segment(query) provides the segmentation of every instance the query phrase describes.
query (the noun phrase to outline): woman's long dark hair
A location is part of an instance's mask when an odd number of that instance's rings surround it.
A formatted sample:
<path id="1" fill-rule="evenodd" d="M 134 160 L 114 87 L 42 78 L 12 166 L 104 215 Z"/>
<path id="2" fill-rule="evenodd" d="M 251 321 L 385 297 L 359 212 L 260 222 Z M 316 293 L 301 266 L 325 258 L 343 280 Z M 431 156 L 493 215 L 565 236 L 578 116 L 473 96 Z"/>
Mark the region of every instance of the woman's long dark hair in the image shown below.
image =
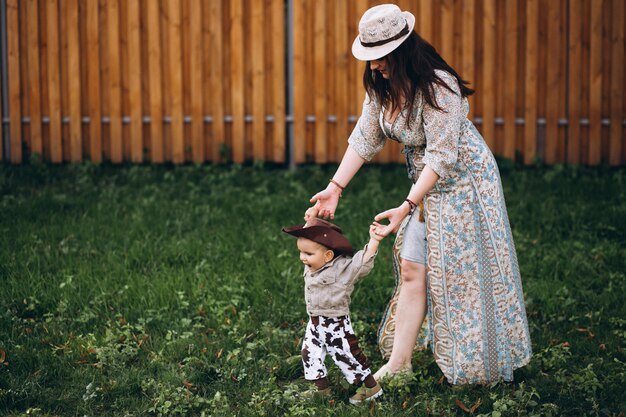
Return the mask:
<path id="1" fill-rule="evenodd" d="M 413 111 L 417 91 L 422 95 L 427 104 L 439 110 L 444 111 L 437 103 L 434 90 L 434 83 L 453 91 L 434 71 L 438 69 L 448 72 L 457 79 L 462 97 L 473 95 L 474 90 L 467 87 L 468 81 L 462 79 L 456 71 L 446 63 L 433 46 L 413 31 L 409 37 L 397 48 L 385 57 L 387 61 L 387 71 L 390 78 L 385 80 L 379 72 L 370 70 L 370 62 L 367 62 L 363 79 L 364 86 L 369 96 L 376 99 L 386 107 L 395 110 L 401 106 L 401 96 L 406 100 L 411 115 Z"/>

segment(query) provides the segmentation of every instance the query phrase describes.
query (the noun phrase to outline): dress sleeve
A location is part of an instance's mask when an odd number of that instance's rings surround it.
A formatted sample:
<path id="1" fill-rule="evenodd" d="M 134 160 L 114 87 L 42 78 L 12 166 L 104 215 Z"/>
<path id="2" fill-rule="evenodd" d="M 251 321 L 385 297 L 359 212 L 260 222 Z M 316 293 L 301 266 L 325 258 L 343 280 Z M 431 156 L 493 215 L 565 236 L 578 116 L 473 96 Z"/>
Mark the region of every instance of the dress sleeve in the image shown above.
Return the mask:
<path id="1" fill-rule="evenodd" d="M 432 169 L 442 178 L 450 175 L 453 171 L 458 159 L 458 149 L 462 126 L 466 118 L 464 111 L 463 100 L 456 78 L 443 71 L 437 73 L 445 83 L 452 88 L 453 92 L 440 85 L 434 84 L 436 102 L 443 110 L 443 112 L 425 103 L 422 114 L 424 131 L 426 139 L 426 146 L 423 160 L 424 164 Z"/>
<path id="2" fill-rule="evenodd" d="M 383 147 L 385 143 L 385 136 L 380 126 L 379 119 L 381 108 L 380 104 L 366 95 L 363 105 L 362 112 L 348 140 L 351 147 L 356 151 L 359 156 L 368 161 L 372 159 Z"/>

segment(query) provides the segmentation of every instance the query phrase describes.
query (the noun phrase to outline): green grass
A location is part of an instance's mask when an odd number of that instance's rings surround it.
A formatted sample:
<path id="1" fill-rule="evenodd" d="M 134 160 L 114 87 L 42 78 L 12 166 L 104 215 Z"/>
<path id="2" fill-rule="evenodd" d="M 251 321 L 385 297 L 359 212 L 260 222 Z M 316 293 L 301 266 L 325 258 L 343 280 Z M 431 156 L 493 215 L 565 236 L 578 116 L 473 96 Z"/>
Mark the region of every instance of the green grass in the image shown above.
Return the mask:
<path id="1" fill-rule="evenodd" d="M 467 415 L 466 408 L 475 415 L 506 416 L 547 415 L 624 415 L 626 374 L 626 318 L 623 293 L 626 273 L 626 170 L 567 168 L 518 169 L 502 162 L 502 177 L 522 274 L 535 356 L 527 367 L 515 372 L 516 382 L 454 388 L 441 380 L 441 373 L 427 351 L 415 354 L 415 374 L 409 380 L 386 387 L 383 401 L 357 408 L 346 403 L 355 388 L 347 386 L 337 369 L 329 364 L 334 393 L 332 400 L 304 403 L 293 394 L 306 388 L 298 355 L 306 317 L 299 260 L 293 239 L 281 233 L 279 228 L 300 222 L 310 196 L 326 184 L 335 167 L 303 167 L 294 172 L 267 166 L 108 167 L 86 164 L 55 167 L 42 165 L 0 166 L 0 358 L 0 415 L 20 416 L 125 415 L 303 416 L 324 415 L 350 416 Z M 402 166 L 366 166 L 345 191 L 336 220 L 356 247 L 366 243 L 368 225 L 375 214 L 404 200 L 409 184 Z M 351 313 L 362 347 L 378 368 L 382 363 L 374 334 L 392 288 L 390 239 L 384 240 L 374 271 L 355 291 Z"/>

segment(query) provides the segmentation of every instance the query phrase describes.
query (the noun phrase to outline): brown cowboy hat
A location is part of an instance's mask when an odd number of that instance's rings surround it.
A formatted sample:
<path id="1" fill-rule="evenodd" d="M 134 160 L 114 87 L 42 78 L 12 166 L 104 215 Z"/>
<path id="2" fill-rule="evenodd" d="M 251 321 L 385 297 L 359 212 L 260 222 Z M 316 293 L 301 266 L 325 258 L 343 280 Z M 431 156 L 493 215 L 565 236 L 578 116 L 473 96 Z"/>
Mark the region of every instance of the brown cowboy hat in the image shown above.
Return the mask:
<path id="1" fill-rule="evenodd" d="M 282 231 L 296 237 L 304 237 L 320 244 L 332 250 L 338 254 L 345 254 L 351 256 L 353 253 L 353 249 L 350 243 L 344 235 L 339 227 L 327 221 L 317 218 L 309 220 L 306 224 L 298 225 L 281 229 Z"/>

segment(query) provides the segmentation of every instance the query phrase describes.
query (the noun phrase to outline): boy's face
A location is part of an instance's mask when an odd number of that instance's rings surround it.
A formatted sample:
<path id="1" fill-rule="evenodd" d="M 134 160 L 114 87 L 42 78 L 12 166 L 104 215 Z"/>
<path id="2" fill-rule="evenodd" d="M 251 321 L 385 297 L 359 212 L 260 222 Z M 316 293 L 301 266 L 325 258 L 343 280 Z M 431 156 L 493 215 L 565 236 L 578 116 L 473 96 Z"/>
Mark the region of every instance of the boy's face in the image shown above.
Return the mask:
<path id="1" fill-rule="evenodd" d="M 315 271 L 322 267 L 327 263 L 332 260 L 334 255 L 332 250 L 329 249 L 318 243 L 308 239 L 301 237 L 297 239 L 297 245 L 300 252 L 300 259 L 304 264 L 308 266 L 311 271 Z"/>

